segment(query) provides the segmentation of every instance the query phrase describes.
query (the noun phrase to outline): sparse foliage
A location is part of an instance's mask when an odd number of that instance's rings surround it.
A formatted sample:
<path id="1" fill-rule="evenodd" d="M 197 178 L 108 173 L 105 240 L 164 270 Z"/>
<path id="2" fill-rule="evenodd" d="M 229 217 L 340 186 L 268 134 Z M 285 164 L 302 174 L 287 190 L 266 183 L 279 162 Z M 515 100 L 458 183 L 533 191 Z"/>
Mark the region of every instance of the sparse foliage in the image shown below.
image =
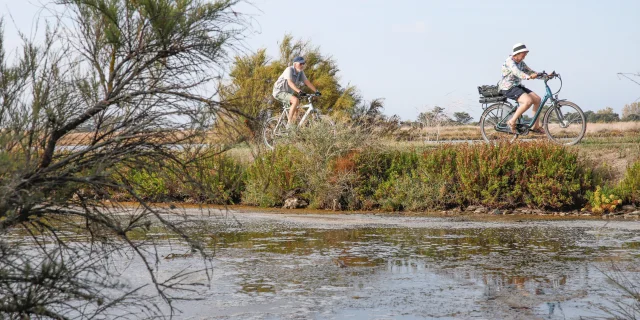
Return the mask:
<path id="1" fill-rule="evenodd" d="M 618 294 L 612 296 L 616 299 L 610 299 L 610 306 L 602 309 L 613 319 L 640 319 L 640 292 L 639 288 L 640 280 L 637 275 L 629 271 L 635 269 L 635 265 L 631 263 L 619 263 L 613 262 L 603 270 L 599 270 L 607 279 L 609 283 L 611 283 Z"/>
<path id="2" fill-rule="evenodd" d="M 624 106 L 622 112 L 622 120 L 625 121 L 640 121 L 640 102 L 634 102 Z"/>
<path id="3" fill-rule="evenodd" d="M 440 134 L 440 128 L 444 125 L 451 122 L 451 118 L 445 113 L 445 109 L 438 106 L 434 106 L 430 111 L 422 112 L 418 115 L 418 121 L 425 127 L 432 127 L 436 129 L 434 140 L 439 140 Z M 425 140 L 430 140 L 431 137 L 427 136 Z"/>
<path id="4" fill-rule="evenodd" d="M 355 106 L 351 111 L 349 120 L 352 125 L 360 127 L 364 132 L 375 133 L 380 136 L 388 136 L 398 130 L 400 126 L 400 119 L 397 115 L 389 116 L 384 115 L 382 111 L 384 110 L 384 99 L 379 98 L 368 102 L 365 101 Z"/>
<path id="5" fill-rule="evenodd" d="M 433 127 L 441 125 L 451 121 L 450 117 L 445 113 L 445 109 L 438 106 L 434 106 L 430 111 L 422 112 L 418 115 L 418 121 L 422 122 L 428 127 Z"/>
<path id="6" fill-rule="evenodd" d="M 472 117 L 466 112 L 456 112 L 453 114 L 454 120 L 455 122 L 462 125 L 468 124 L 473 121 L 473 117 Z"/>
<path id="7" fill-rule="evenodd" d="M 132 233 L 146 234 L 154 224 L 167 229 L 189 247 L 207 257 L 207 252 L 188 230 L 189 219 L 175 211 L 151 205 L 138 196 L 135 183 L 124 172 L 130 169 L 163 172 L 153 169 L 161 166 L 197 189 L 192 173 L 201 154 L 199 145 L 207 141 L 202 132 L 227 110 L 223 101 L 214 100 L 215 92 L 206 89 L 221 69 L 229 51 L 240 38 L 245 27 L 244 18 L 235 11 L 236 0 L 203 1 L 199 0 L 62 0 L 47 8 L 55 22 L 47 26 L 42 44 L 23 37 L 24 44 L 16 58 L 6 57 L 4 43 L 0 40 L 0 90 L 2 94 L 0 108 L 0 272 L 0 318 L 25 318 L 156 317 L 162 308 L 145 298 L 160 297 L 173 313 L 174 295 L 181 290 L 185 273 L 163 279 L 157 278 L 159 258 L 153 242 L 130 237 Z M 130 255 L 147 266 L 149 283 L 156 291 L 150 296 L 141 294 L 138 288 L 128 288 L 110 274 L 110 258 L 117 253 Z M 129 211 L 107 201 L 113 193 L 126 193 L 139 204 Z M 6 236 L 12 233 L 28 235 L 23 240 L 9 244 Z M 177 157 L 176 145 L 195 145 Z M 175 217 L 168 219 L 164 214 L 170 212 Z"/>

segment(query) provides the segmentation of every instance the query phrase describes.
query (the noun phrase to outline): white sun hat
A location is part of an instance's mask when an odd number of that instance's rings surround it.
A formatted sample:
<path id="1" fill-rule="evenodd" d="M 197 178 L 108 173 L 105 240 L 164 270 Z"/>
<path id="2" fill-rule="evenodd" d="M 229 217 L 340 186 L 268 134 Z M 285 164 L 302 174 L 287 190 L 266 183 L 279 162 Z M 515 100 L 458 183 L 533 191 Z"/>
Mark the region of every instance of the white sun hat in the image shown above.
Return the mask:
<path id="1" fill-rule="evenodd" d="M 518 43 L 513 46 L 513 51 L 512 55 L 515 55 L 522 52 L 527 52 L 529 51 L 526 46 L 522 43 Z"/>

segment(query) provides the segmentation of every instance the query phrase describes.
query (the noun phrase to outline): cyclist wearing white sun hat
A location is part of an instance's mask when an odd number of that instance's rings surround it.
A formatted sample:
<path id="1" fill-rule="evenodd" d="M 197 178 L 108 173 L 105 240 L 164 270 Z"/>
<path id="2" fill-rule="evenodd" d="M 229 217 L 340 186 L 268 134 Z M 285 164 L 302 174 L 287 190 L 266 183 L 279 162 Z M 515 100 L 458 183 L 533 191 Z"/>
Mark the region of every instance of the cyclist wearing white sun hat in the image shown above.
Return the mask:
<path id="1" fill-rule="evenodd" d="M 541 98 L 535 93 L 521 84 L 521 80 L 536 79 L 537 73 L 527 66 L 523 61 L 529 52 L 528 48 L 522 43 L 514 44 L 512 54 L 506 60 L 502 67 L 502 78 L 498 84 L 500 92 L 508 98 L 515 100 L 519 103 L 519 107 L 512 118 L 507 123 L 513 132 L 515 132 L 516 120 L 527 110 L 533 105 L 534 115 L 540 106 Z M 539 119 L 530 130 L 537 133 L 543 133 Z"/>

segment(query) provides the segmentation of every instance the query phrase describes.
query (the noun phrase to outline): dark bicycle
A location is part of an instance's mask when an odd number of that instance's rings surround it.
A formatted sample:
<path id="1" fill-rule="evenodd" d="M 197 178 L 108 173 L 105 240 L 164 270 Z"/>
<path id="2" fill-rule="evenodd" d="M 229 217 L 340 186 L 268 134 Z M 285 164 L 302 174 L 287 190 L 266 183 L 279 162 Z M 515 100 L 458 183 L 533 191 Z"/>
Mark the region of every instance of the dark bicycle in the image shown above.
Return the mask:
<path id="1" fill-rule="evenodd" d="M 481 115 L 480 124 L 483 138 L 488 144 L 503 140 L 513 141 L 520 136 L 527 136 L 543 111 L 542 126 L 548 138 L 553 142 L 564 145 L 573 145 L 580 142 L 586 131 L 586 117 L 579 106 L 569 101 L 559 99 L 558 94 L 562 87 L 562 80 L 559 74 L 554 73 L 548 74 L 544 71 L 538 74 L 538 78 L 544 81 L 546 93 L 541 102 L 541 106 L 530 121 L 525 120 L 522 116 L 516 121 L 516 132 L 511 131 L 507 123 L 513 116 L 519 106 L 518 102 L 514 105 L 507 101 L 507 97 L 500 95 L 495 87 L 488 90 L 478 88 L 482 96 L 479 102 L 486 106 L 490 104 Z M 560 79 L 560 88 L 553 94 L 547 81 L 555 78 Z"/>

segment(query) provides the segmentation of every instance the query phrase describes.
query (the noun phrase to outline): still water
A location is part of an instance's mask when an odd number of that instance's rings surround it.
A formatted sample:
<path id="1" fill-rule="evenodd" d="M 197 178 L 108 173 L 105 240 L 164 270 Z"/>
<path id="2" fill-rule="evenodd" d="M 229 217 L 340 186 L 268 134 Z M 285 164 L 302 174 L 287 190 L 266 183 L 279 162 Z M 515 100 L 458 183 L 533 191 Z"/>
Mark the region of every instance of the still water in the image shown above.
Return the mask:
<path id="1" fill-rule="evenodd" d="M 361 215 L 351 215 L 352 223 L 335 222 L 331 214 L 306 217 L 271 214 L 244 216 L 238 214 L 220 231 L 209 234 L 209 246 L 216 249 L 210 285 L 188 296 L 203 300 L 179 303 L 180 319 L 518 319 L 570 319 L 610 317 L 619 302 L 634 303 L 620 291 L 609 277 L 616 279 L 623 275 L 639 284 L 640 240 L 639 223 L 634 221 L 611 223 L 592 221 L 469 222 L 435 218 L 401 218 Z M 183 247 L 173 245 L 159 249 L 165 257 L 160 269 L 168 274 L 203 263 L 199 259 L 185 255 Z M 143 279 L 141 266 L 133 263 L 125 273 L 133 284 Z M 212 222 L 202 217 L 204 223 L 220 224 L 219 217 Z"/>

